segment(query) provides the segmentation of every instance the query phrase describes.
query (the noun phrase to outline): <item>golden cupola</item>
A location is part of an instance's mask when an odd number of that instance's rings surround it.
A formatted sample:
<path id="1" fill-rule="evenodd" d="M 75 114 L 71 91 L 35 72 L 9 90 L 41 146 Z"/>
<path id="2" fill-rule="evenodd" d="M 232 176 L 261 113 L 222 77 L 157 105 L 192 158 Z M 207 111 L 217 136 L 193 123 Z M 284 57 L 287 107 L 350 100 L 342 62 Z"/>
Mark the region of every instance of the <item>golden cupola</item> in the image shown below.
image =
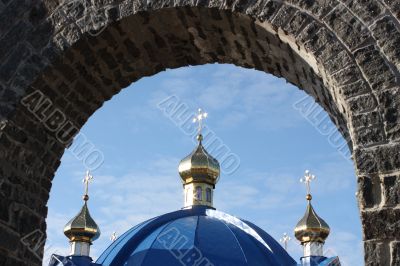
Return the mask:
<path id="1" fill-rule="evenodd" d="M 219 162 L 208 153 L 203 146 L 202 143 L 203 136 L 200 133 L 197 137 L 198 142 L 198 146 L 193 150 L 193 152 L 183 159 L 181 161 L 179 165 L 179 173 L 181 177 L 184 184 L 187 184 L 195 182 L 205 182 L 211 185 L 215 186 L 218 180 L 220 173 L 220 167 Z"/>
<path id="2" fill-rule="evenodd" d="M 311 203 L 311 195 L 308 195 L 307 199 L 309 199 L 306 211 L 303 217 L 297 224 L 295 228 L 295 237 L 303 244 L 309 242 L 317 242 L 324 243 L 330 233 L 330 229 L 327 223 L 321 218 L 317 215 Z"/>
<path id="3" fill-rule="evenodd" d="M 330 229 L 328 225 L 323 219 L 318 216 L 313 207 L 311 203 L 312 197 L 310 191 L 310 183 L 316 178 L 307 170 L 304 177 L 301 180 L 301 182 L 305 183 L 307 188 L 307 194 L 306 199 L 308 202 L 306 211 L 304 215 L 301 219 L 297 224 L 294 230 L 295 236 L 301 243 L 304 249 L 304 258 L 315 256 L 323 256 L 323 246 L 330 232 Z"/>
<path id="4" fill-rule="evenodd" d="M 93 177 L 88 171 L 84 179 L 85 187 L 85 193 L 83 197 L 84 203 L 79 213 L 65 225 L 64 229 L 64 233 L 70 241 L 71 245 L 71 255 L 80 256 L 89 256 L 90 250 L 90 246 L 94 240 L 98 239 L 100 235 L 100 230 L 98 226 L 94 220 L 91 216 L 89 212 L 87 201 L 89 200 L 88 191 L 88 186 Z"/>
<path id="5" fill-rule="evenodd" d="M 197 116 L 192 120 L 199 123 L 197 139 L 198 143 L 197 147 L 187 156 L 180 161 L 178 169 L 184 186 L 185 201 L 185 207 L 189 207 L 195 205 L 203 205 L 213 207 L 213 191 L 220 175 L 220 167 L 219 162 L 208 153 L 202 144 L 203 137 L 201 133 L 202 127 L 202 120 L 207 117 L 207 113 L 202 112 L 199 108 Z"/>

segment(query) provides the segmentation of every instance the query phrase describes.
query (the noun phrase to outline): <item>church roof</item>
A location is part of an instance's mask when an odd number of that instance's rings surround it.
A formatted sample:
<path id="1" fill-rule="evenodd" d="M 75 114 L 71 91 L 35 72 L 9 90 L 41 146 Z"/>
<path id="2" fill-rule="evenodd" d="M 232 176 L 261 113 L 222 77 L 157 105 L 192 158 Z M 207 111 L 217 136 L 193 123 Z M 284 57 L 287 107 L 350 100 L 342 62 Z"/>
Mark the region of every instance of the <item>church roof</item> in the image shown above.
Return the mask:
<path id="1" fill-rule="evenodd" d="M 194 262 L 200 265 L 209 263 L 220 266 L 263 265 L 285 266 L 296 265 L 296 263 L 281 246 L 270 235 L 251 223 L 204 206 L 195 206 L 190 209 L 186 209 L 163 215 L 140 224 L 129 230 L 115 241 L 100 257 L 96 262 L 104 266 L 128 265 L 149 266 L 161 265 L 166 266 L 171 265 L 181 265 L 179 260 L 195 260 L 187 265 L 195 265 Z"/>

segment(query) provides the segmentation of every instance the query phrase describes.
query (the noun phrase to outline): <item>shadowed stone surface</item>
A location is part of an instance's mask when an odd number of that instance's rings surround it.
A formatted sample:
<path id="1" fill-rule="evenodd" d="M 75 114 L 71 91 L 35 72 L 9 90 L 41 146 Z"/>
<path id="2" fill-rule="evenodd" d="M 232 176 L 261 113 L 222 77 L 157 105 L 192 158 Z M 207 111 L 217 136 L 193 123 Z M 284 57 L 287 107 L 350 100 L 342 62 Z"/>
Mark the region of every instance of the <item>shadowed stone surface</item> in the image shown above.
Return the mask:
<path id="1" fill-rule="evenodd" d="M 108 0 L 99 1 L 73 0 L 0 0 L 0 261 L 0 265 L 39 265 L 45 239 L 47 204 L 52 181 L 65 148 L 91 115 L 115 94 L 140 78 L 153 75 L 166 69 L 210 63 L 229 63 L 266 72 L 285 79 L 311 95 L 326 111 L 346 140 L 352 152 L 359 183 L 358 197 L 365 241 L 365 265 L 398 265 L 400 260 L 399 247 L 400 125 L 400 51 L 400 6 L 397 0 L 271 0 L 203 1 L 181 0 L 174 1 Z"/>

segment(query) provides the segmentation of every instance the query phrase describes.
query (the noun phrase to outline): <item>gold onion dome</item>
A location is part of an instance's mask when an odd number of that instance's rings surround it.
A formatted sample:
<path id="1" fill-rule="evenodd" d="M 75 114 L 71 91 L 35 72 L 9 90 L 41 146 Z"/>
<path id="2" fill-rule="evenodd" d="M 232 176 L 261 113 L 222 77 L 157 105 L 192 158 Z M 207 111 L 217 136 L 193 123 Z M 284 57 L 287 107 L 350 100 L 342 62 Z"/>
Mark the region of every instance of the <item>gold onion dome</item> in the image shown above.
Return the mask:
<path id="1" fill-rule="evenodd" d="M 307 208 L 305 213 L 303 217 L 297 224 L 295 228 L 295 237 L 303 244 L 309 242 L 317 242 L 324 243 L 330 233 L 330 229 L 327 223 L 321 218 L 317 215 L 311 203 L 311 194 L 306 197 L 309 198 Z"/>
<path id="2" fill-rule="evenodd" d="M 327 223 L 321 218 L 317 215 L 311 203 L 312 197 L 310 191 L 310 184 L 316 177 L 307 170 L 306 169 L 304 177 L 299 180 L 306 185 L 307 191 L 306 199 L 308 203 L 306 211 L 303 217 L 297 224 L 294 231 L 295 233 L 295 237 L 303 244 L 311 242 L 315 242 L 324 243 L 330 233 L 330 229 Z"/>
<path id="3" fill-rule="evenodd" d="M 93 178 L 88 171 L 83 181 L 85 184 L 85 195 L 83 196 L 84 204 L 81 209 L 79 213 L 65 225 L 64 229 L 64 233 L 71 242 L 85 242 L 90 243 L 95 240 L 100 236 L 100 230 L 98 226 L 94 220 L 91 216 L 87 204 L 88 199 L 89 201 L 88 190 L 88 185 L 91 179 Z"/>
<path id="4" fill-rule="evenodd" d="M 199 140 L 198 146 L 194 149 L 192 153 L 185 157 L 179 164 L 178 170 L 184 184 L 184 185 L 192 183 L 202 182 L 207 183 L 213 186 L 218 182 L 218 178 L 220 174 L 220 167 L 219 162 L 208 153 L 203 146 L 202 143 L 203 136 L 200 133 L 197 137 L 198 142 Z"/>
<path id="5" fill-rule="evenodd" d="M 90 243 L 95 240 L 100 236 L 100 230 L 98 226 L 91 216 L 88 209 L 86 200 L 80 212 L 64 226 L 64 233 L 71 241 L 75 241 L 86 242 Z"/>

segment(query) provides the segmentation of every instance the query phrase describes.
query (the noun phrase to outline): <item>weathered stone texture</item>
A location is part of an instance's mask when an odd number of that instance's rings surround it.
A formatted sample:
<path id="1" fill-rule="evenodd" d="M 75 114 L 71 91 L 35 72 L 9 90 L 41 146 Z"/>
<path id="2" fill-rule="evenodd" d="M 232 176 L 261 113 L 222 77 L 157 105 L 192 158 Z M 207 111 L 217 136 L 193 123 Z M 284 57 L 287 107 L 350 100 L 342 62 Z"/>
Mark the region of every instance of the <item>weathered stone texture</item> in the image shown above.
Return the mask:
<path id="1" fill-rule="evenodd" d="M 397 28 L 395 23 L 391 17 L 386 16 L 381 19 L 375 22 L 374 26 L 372 28 L 373 35 L 379 45 L 387 56 L 396 65 L 399 70 L 400 68 L 400 52 L 398 48 L 400 45 L 400 29 Z"/>
<path id="2" fill-rule="evenodd" d="M 400 203 L 400 177 L 395 175 L 391 176 L 385 176 L 383 179 L 383 184 L 384 192 L 383 194 L 385 198 L 385 205 L 388 206 L 398 206 Z"/>
<path id="3" fill-rule="evenodd" d="M 362 208 L 371 208 L 371 207 L 379 205 L 381 201 L 381 184 L 379 179 L 377 176 L 369 177 L 362 176 L 358 178 L 358 192 L 359 202 Z"/>
<path id="4" fill-rule="evenodd" d="M 384 208 L 379 210 L 362 211 L 361 215 L 362 221 L 365 226 L 369 228 L 369 230 L 364 230 L 364 240 L 391 239 L 395 239 L 399 236 L 400 228 L 400 210 L 398 209 Z"/>
<path id="5" fill-rule="evenodd" d="M 391 264 L 389 265 L 393 266 L 400 265 L 400 242 L 395 241 L 391 243 Z"/>
<path id="6" fill-rule="evenodd" d="M 210 63 L 229 63 L 266 72 L 285 79 L 308 93 L 324 108 L 347 141 L 354 158 L 358 176 L 360 209 L 362 216 L 367 265 L 397 265 L 399 260 L 399 228 L 395 221 L 399 219 L 400 126 L 399 33 L 400 4 L 396 0 L 326 0 L 194 1 L 154 1 L 120 0 L 95 1 L 0 0 L 0 179 L 0 233 L 9 239 L 0 243 L 0 265 L 41 265 L 30 249 L 20 243 L 20 239 L 34 230 L 45 231 L 46 204 L 54 175 L 65 147 L 69 145 L 73 136 L 94 112 L 121 90 L 142 77 L 153 75 L 166 69 Z M 20 99 L 34 92 L 40 92 L 44 97 L 44 104 L 34 107 L 26 107 Z M 67 123 L 61 126 L 57 121 L 64 115 Z"/>
<path id="7" fill-rule="evenodd" d="M 388 243 L 386 242 L 370 241 L 366 241 L 365 244 L 365 265 L 368 266 L 373 266 L 390 265 L 390 248 Z"/>
<path id="8" fill-rule="evenodd" d="M 378 98 L 380 103 L 380 107 L 382 111 L 385 124 L 385 130 L 390 140 L 396 141 L 400 139 L 400 88 L 396 87 L 389 90 L 386 90 L 380 93 Z"/>

